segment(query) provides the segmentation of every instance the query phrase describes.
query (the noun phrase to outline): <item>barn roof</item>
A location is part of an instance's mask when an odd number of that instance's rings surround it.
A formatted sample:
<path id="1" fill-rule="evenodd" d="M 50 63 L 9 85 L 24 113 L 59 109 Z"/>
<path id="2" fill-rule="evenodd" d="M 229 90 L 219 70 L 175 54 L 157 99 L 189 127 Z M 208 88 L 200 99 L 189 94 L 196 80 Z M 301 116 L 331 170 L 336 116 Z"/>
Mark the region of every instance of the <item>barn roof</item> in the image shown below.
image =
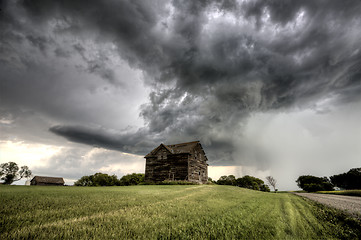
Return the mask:
<path id="1" fill-rule="evenodd" d="M 159 148 L 164 147 L 172 154 L 187 153 L 191 153 L 192 150 L 199 144 L 204 153 L 204 151 L 200 143 L 200 141 L 192 141 L 194 142 L 189 142 L 176 144 L 170 145 L 165 145 L 162 143 L 156 148 L 154 149 L 148 154 L 144 157 L 149 157 L 154 155 L 158 150 Z"/>
<path id="2" fill-rule="evenodd" d="M 55 177 L 39 176 L 34 176 L 34 177 L 31 181 L 35 180 L 38 183 L 46 183 L 59 184 L 63 184 L 65 183 L 63 178 L 59 177 Z"/>

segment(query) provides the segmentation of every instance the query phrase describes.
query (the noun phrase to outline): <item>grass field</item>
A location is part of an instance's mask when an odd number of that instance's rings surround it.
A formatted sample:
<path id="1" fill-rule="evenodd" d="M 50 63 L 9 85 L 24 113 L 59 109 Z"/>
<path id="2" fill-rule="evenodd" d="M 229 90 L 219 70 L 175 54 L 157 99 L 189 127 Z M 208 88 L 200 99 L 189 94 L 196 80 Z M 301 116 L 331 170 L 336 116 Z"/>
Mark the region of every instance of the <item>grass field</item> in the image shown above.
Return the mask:
<path id="1" fill-rule="evenodd" d="M 259 192 L 230 186 L 206 185 L 194 186 L 145 186 L 123 187 L 54 187 L 0 186 L 0 239 L 158 239 L 326 239 L 333 239 L 340 238 L 355 239 L 360 238 L 360 224 L 357 220 L 349 219 L 335 210 L 331 210 L 292 194 L 280 194 Z"/>
<path id="2" fill-rule="evenodd" d="M 361 190 L 341 190 L 337 191 L 320 191 L 316 193 L 329 194 L 343 195 L 352 196 L 357 196 L 361 197 Z"/>

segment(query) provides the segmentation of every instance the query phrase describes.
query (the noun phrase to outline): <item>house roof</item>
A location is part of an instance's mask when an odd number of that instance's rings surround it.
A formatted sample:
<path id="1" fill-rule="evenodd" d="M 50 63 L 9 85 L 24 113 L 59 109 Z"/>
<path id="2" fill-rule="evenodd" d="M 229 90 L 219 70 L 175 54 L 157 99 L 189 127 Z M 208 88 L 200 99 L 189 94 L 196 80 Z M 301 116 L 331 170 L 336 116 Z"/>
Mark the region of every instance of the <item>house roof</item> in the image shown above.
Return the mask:
<path id="1" fill-rule="evenodd" d="M 41 183 L 46 183 L 59 184 L 63 184 L 65 183 L 63 178 L 57 177 L 38 176 L 34 176 L 34 177 L 31 181 L 35 180 L 36 182 Z"/>
<path id="2" fill-rule="evenodd" d="M 200 141 L 192 141 L 194 142 L 189 142 L 176 144 L 170 145 L 165 145 L 162 143 L 156 148 L 146 155 L 145 157 L 149 157 L 154 156 L 157 151 L 162 147 L 166 148 L 171 154 L 189 153 L 199 144 L 203 152 L 205 152 L 204 151 L 200 143 Z M 204 154 L 205 156 L 205 153 Z"/>
<path id="3" fill-rule="evenodd" d="M 166 146 L 172 149 L 172 153 L 190 153 L 193 148 L 197 146 L 197 144 L 200 144 L 200 141 L 195 141 L 193 142 L 181 143 L 172 145 L 168 145 Z"/>

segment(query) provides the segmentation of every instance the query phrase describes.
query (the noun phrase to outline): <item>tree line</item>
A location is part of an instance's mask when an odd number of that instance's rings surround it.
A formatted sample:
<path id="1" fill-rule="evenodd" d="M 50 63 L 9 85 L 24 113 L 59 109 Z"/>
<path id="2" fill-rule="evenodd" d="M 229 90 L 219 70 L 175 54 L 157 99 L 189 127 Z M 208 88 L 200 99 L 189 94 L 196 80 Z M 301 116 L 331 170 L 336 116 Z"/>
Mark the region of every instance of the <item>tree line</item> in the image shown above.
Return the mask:
<path id="1" fill-rule="evenodd" d="M 233 175 L 230 175 L 226 176 L 222 176 L 216 181 L 212 181 L 215 183 L 219 185 L 229 185 L 241 187 L 259 191 L 270 192 L 270 190 L 268 186 L 264 183 L 264 181 L 258 178 L 251 176 L 247 175 L 243 177 L 237 178 Z"/>
<path id="2" fill-rule="evenodd" d="M 83 176 L 74 183 L 75 186 L 130 186 L 132 185 L 147 184 L 144 182 L 145 174 L 139 173 L 135 173 L 129 174 L 122 176 L 119 180 L 116 175 L 110 175 L 103 173 L 99 172 L 92 175 Z M 246 175 L 246 176 L 237 179 L 233 174 L 228 176 L 221 176 L 218 181 L 213 181 L 209 177 L 209 183 L 215 183 L 221 185 L 231 185 L 256 190 L 268 192 L 270 191 L 269 187 L 260 179 L 255 177 Z M 32 176 L 32 171 L 26 166 L 22 166 L 20 169 L 15 162 L 8 162 L 0 165 L 0 179 L 3 180 L 3 184 L 10 184 L 23 178 L 28 178 Z M 165 181 L 157 184 L 165 184 L 167 185 L 175 183 L 184 185 L 188 183 L 191 184 L 191 182 L 181 181 L 183 182 L 175 182 Z M 275 189 L 276 180 L 270 176 L 266 178 L 270 184 Z"/>
<path id="3" fill-rule="evenodd" d="M 300 175 L 296 181 L 298 186 L 302 189 L 309 192 L 324 191 L 329 191 L 334 190 L 335 187 L 348 190 L 355 189 L 361 189 L 361 168 L 352 168 L 347 172 L 327 177 L 318 177 L 310 175 Z M 116 175 L 110 175 L 98 172 L 92 175 L 82 177 L 73 184 L 76 186 L 126 186 L 144 184 L 144 180 L 145 174 L 137 173 L 128 174 L 118 179 Z M 247 175 L 243 177 L 237 178 L 233 175 L 226 176 L 221 176 L 216 182 L 209 178 L 209 182 L 221 185 L 231 185 L 256 190 L 268 192 L 270 191 L 269 187 L 261 179 Z M 23 178 L 28 178 L 32 176 L 31 170 L 26 166 L 19 167 L 15 162 L 9 162 L 7 163 L 0 164 L 0 179 L 3 180 L 3 184 L 10 184 Z M 266 179 L 269 185 L 273 187 L 274 191 L 277 191 L 276 186 L 276 181 L 273 177 L 269 176 Z"/>
<path id="4" fill-rule="evenodd" d="M 324 191 L 332 191 L 336 187 L 343 189 L 349 190 L 356 189 L 361 189 L 361 168 L 352 168 L 347 172 L 335 175 L 329 177 L 318 177 L 310 175 L 305 175 L 299 176 L 296 182 L 298 186 L 305 191 L 309 192 Z"/>
<path id="5" fill-rule="evenodd" d="M 118 179 L 116 175 L 111 175 L 111 176 L 107 174 L 98 172 L 92 175 L 82 177 L 73 184 L 76 186 L 126 186 L 137 185 L 141 183 L 144 183 L 144 174 L 138 173 L 134 173 L 125 175 L 119 179 Z"/>

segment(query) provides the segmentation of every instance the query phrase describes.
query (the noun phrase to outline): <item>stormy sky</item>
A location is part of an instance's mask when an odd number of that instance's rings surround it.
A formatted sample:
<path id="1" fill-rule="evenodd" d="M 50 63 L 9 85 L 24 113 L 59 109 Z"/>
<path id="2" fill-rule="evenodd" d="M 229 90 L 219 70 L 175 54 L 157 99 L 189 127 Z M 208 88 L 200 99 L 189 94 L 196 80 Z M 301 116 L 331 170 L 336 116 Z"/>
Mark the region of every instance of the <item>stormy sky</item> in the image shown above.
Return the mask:
<path id="1" fill-rule="evenodd" d="M 134 172 L 144 172 L 145 161 L 143 156 L 161 143 L 169 144 L 200 140 L 209 159 L 209 176 L 216 179 L 225 174 L 233 174 L 239 177 L 249 174 L 263 179 L 270 174 L 275 177 L 281 190 L 297 189 L 295 181 L 300 174 L 327 176 L 344 172 L 361 165 L 361 0 L 300 1 L 292 0 L 269 1 L 253 0 L 237 1 L 227 0 L 173 1 L 159 0 L 145 1 L 127 0 L 122 1 L 68 0 L 59 1 L 37 0 L 8 1 L 0 0 L 0 163 L 14 161 L 21 165 L 28 165 L 35 175 L 63 176 L 69 185 L 81 176 L 99 171 L 120 176 Z"/>

